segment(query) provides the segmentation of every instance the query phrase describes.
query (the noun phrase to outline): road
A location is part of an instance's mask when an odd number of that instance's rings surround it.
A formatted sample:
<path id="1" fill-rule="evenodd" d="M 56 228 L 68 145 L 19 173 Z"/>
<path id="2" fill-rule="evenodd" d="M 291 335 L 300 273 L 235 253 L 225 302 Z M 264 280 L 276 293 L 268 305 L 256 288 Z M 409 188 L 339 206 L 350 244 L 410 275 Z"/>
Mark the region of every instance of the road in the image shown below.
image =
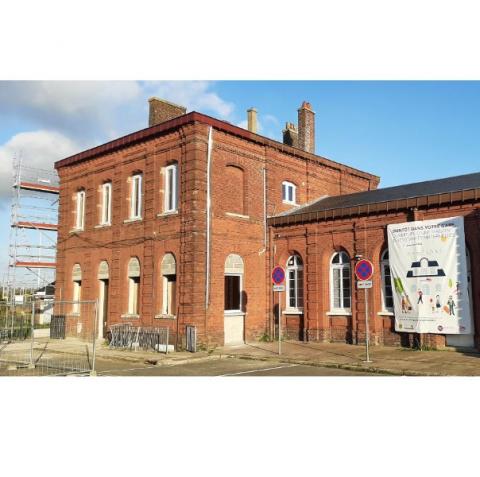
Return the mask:
<path id="1" fill-rule="evenodd" d="M 230 358 L 225 358 L 171 365 L 152 365 L 136 363 L 130 363 L 119 361 L 97 360 L 97 371 L 99 376 L 230 376 L 234 377 L 263 376 L 377 376 L 373 373 L 363 373 L 339 369 L 275 362 Z"/>

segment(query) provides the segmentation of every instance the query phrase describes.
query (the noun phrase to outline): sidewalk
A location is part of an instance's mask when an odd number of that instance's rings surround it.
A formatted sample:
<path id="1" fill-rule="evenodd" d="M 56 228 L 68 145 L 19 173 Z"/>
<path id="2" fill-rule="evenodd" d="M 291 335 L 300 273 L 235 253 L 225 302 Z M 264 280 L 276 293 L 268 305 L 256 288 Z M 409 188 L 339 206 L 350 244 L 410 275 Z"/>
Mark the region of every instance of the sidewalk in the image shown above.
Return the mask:
<path id="1" fill-rule="evenodd" d="M 278 343 L 258 342 L 250 343 L 243 346 L 218 348 L 214 354 L 226 355 L 239 358 L 245 358 L 321 366 L 353 370 L 374 372 L 389 375 L 430 376 L 480 376 L 480 354 L 450 350 L 434 351 L 420 351 L 403 348 L 376 346 L 370 348 L 370 363 L 365 363 L 365 347 L 360 345 L 353 345 L 333 343 L 307 343 L 290 341 L 282 343 L 282 355 L 278 356 Z"/>

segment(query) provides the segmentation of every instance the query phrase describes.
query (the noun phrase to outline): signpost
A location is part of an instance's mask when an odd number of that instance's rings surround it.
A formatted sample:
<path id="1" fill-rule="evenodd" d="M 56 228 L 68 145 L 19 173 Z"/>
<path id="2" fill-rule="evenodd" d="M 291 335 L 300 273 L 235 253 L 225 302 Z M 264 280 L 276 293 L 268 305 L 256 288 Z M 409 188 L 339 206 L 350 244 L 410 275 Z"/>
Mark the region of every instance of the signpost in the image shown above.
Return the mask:
<path id="1" fill-rule="evenodd" d="M 369 327 L 368 316 L 369 312 L 368 307 L 368 289 L 372 287 L 373 265 L 370 261 L 365 259 L 361 259 L 356 263 L 355 268 L 355 273 L 357 280 L 357 289 L 364 289 L 365 297 L 365 330 L 366 338 L 365 336 L 366 348 L 366 363 L 371 362 L 369 355 Z"/>
<path id="2" fill-rule="evenodd" d="M 281 355 L 281 294 L 285 289 L 284 281 L 285 279 L 285 271 L 282 267 L 276 266 L 272 271 L 273 292 L 279 293 L 278 298 L 278 354 Z"/>

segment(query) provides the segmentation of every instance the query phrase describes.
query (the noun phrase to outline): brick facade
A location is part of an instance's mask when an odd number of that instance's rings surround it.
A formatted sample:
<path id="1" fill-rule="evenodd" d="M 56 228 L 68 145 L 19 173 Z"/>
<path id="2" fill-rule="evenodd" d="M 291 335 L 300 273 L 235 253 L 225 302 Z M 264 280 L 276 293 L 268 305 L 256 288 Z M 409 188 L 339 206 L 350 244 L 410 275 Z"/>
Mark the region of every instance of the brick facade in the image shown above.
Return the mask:
<path id="1" fill-rule="evenodd" d="M 98 268 L 101 261 L 107 261 L 109 268 L 109 300 L 107 324 L 130 321 L 147 326 L 169 326 L 180 347 L 183 342 L 186 324 L 196 325 L 200 342 L 210 346 L 224 344 L 224 270 L 226 257 L 233 253 L 241 256 L 244 263 L 243 292 L 243 310 L 245 314 L 245 339 L 252 339 L 271 332 L 272 303 L 269 278 L 273 249 L 264 214 L 264 176 L 266 180 L 266 213 L 270 216 L 289 210 L 292 206 L 282 202 L 282 181 L 289 181 L 297 186 L 297 204 L 303 204 L 322 196 L 375 189 L 379 179 L 374 176 L 257 135 L 224 122 L 193 112 L 170 120 L 104 145 L 60 161 L 56 165 L 60 179 L 59 228 L 57 259 L 57 298 L 72 299 L 72 267 L 78 263 L 82 270 L 82 299 L 97 299 L 99 292 Z M 177 277 L 175 317 L 162 317 L 161 312 L 162 296 L 161 263 L 165 253 L 172 253 L 176 260 Z M 128 296 L 127 268 L 131 256 L 139 259 L 141 271 L 139 317 L 126 316 Z M 163 214 L 164 168 L 174 162 L 178 163 L 178 212 Z M 210 283 L 209 300 L 206 304 L 207 244 L 207 174 L 208 140 L 211 127 L 212 137 L 211 162 Z M 143 179 L 142 220 L 128 221 L 130 202 L 130 177 L 141 172 Z M 101 187 L 105 181 L 112 181 L 112 222 L 110 226 L 99 226 Z M 74 231 L 75 209 L 75 194 L 80 189 L 86 190 L 86 218 L 84 231 Z"/>

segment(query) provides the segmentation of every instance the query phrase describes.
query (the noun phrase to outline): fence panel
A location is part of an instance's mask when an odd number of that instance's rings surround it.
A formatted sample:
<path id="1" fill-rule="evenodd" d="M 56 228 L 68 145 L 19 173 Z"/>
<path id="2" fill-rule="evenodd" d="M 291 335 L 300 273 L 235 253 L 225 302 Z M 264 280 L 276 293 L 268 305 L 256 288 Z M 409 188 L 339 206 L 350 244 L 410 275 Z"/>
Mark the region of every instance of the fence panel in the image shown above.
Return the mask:
<path id="1" fill-rule="evenodd" d="M 111 324 L 109 331 L 110 337 L 110 348 L 138 349 L 151 350 L 168 353 L 173 347 L 169 345 L 170 337 L 169 328 L 153 327 L 147 327 L 135 326 L 130 323 Z"/>
<path id="2" fill-rule="evenodd" d="M 51 301 L 47 307 L 45 301 L 35 300 L 28 305 L 31 314 L 15 305 L 15 313 L 7 313 L 7 318 L 2 321 L 2 341 L 0 347 L 0 375 L 94 374 L 95 369 L 96 342 L 98 321 L 96 301 Z"/>
<path id="3" fill-rule="evenodd" d="M 196 327 L 194 326 L 186 326 L 186 347 L 187 351 L 194 353 L 196 352 L 197 345 L 196 344 Z"/>

